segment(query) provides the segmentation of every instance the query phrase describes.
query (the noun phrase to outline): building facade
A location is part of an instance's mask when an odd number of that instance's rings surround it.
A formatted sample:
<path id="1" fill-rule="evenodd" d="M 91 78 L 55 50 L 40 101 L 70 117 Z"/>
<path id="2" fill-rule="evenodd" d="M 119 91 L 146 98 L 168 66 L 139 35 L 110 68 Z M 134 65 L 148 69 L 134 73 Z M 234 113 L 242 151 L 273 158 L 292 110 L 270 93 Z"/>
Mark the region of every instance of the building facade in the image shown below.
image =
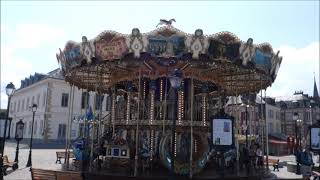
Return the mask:
<path id="1" fill-rule="evenodd" d="M 9 116 L 12 117 L 11 129 L 10 133 L 13 138 L 15 131 L 15 124 L 21 119 L 25 123 L 24 138 L 30 138 L 31 136 L 32 122 L 33 114 L 30 108 L 33 104 L 37 104 L 37 109 L 35 113 L 34 121 L 33 138 L 41 142 L 63 141 L 66 139 L 68 122 L 71 122 L 71 139 L 76 139 L 82 134 L 79 130 L 82 126 L 75 120 L 80 116 L 86 113 L 90 107 L 94 112 L 98 109 L 99 105 L 96 100 L 96 93 L 76 88 L 74 88 L 74 101 L 71 102 L 71 86 L 65 82 L 61 73 L 60 69 L 57 69 L 45 75 L 40 74 L 36 74 L 27 78 L 21 82 L 21 87 L 14 92 L 11 100 Z M 106 108 L 110 108 L 107 103 L 102 103 L 102 117 L 107 113 Z M 108 100 L 109 96 L 103 94 L 103 99 L 110 104 Z M 73 107 L 73 113 L 69 116 L 71 112 L 71 107 Z"/>
<path id="2" fill-rule="evenodd" d="M 281 112 L 280 116 L 281 120 L 281 130 L 286 136 L 291 138 L 300 140 L 302 144 L 308 143 L 307 139 L 309 134 L 309 126 L 316 123 L 320 118 L 320 103 L 318 94 L 317 89 L 315 84 L 314 92 L 314 96 L 310 96 L 307 94 L 303 93 L 303 91 L 299 91 L 295 92 L 292 96 L 288 96 L 276 97 L 276 102 L 277 106 L 281 108 Z M 294 114 L 298 114 L 298 121 L 293 118 Z"/>

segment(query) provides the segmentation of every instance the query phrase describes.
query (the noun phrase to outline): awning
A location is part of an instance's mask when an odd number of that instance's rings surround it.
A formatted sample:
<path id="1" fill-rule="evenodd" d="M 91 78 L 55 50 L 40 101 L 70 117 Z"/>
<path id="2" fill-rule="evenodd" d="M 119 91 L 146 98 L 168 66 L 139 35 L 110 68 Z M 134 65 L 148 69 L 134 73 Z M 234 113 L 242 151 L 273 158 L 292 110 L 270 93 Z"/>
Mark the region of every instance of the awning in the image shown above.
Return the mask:
<path id="1" fill-rule="evenodd" d="M 287 144 L 287 142 L 285 141 L 281 141 L 277 140 L 269 139 L 269 143 L 274 144 Z"/>

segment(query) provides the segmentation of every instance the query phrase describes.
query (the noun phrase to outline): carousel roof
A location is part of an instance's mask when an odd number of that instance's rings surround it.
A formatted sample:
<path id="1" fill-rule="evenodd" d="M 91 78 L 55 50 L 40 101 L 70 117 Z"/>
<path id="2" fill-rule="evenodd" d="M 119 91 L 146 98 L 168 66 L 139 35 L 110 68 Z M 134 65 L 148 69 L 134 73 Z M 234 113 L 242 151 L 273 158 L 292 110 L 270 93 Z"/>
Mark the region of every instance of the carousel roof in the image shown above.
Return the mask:
<path id="1" fill-rule="evenodd" d="M 210 35 L 205 35 L 201 29 L 197 29 L 194 34 L 188 34 L 170 25 L 158 28 L 153 31 L 146 33 L 141 33 L 138 28 L 133 28 L 131 34 L 123 34 L 112 31 L 105 31 L 89 41 L 86 36 L 82 36 L 82 42 L 68 41 L 63 49 L 56 56 L 66 80 L 68 82 L 76 86 L 90 90 L 104 92 L 113 85 L 122 81 L 133 81 L 138 80 L 139 76 L 154 79 L 161 77 L 166 77 L 175 69 L 180 69 L 183 73 L 184 78 L 193 78 L 202 82 L 212 82 L 222 87 L 225 91 L 226 95 L 235 95 L 250 92 L 256 92 L 271 85 L 275 79 L 282 60 L 278 53 L 274 52 L 271 45 L 267 43 L 257 44 L 253 44 L 253 39 L 250 38 L 246 41 L 242 41 L 235 35 L 229 32 L 221 32 Z"/>

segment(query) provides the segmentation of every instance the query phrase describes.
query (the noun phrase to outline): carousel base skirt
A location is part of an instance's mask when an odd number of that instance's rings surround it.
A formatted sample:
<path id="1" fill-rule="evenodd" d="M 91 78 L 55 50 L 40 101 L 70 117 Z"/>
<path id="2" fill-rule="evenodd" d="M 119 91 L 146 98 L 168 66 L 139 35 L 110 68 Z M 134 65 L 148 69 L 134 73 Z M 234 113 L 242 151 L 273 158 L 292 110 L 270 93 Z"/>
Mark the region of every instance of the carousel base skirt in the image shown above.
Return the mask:
<path id="1" fill-rule="evenodd" d="M 190 176 L 183 176 L 175 174 L 174 176 L 164 167 L 153 167 L 153 169 L 149 169 L 144 171 L 140 168 L 137 176 L 134 176 L 134 169 L 118 167 L 104 169 L 98 170 L 93 168 L 92 171 L 83 171 L 82 175 L 84 179 L 96 180 L 103 179 L 183 179 L 190 179 Z M 244 170 L 234 170 L 239 168 L 229 169 L 212 169 L 212 167 L 207 167 L 200 173 L 193 176 L 192 179 L 251 179 L 262 179 L 270 177 L 270 171 L 264 168 L 255 170 L 256 169 L 252 169 L 249 174 Z M 62 166 L 62 171 L 66 170 L 81 171 L 80 169 L 75 167 L 71 164 L 70 164 L 68 169 L 64 163 Z"/>

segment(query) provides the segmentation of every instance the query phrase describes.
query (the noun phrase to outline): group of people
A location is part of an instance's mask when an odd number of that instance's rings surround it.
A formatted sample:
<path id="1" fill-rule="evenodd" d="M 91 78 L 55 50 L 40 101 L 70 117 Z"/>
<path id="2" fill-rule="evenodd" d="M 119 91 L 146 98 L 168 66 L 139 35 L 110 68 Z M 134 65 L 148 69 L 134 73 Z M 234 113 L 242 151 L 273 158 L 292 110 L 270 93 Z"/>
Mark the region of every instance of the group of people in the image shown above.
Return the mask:
<path id="1" fill-rule="evenodd" d="M 300 171 L 303 177 L 303 179 L 309 179 L 311 177 L 312 173 L 312 166 L 314 166 L 312 155 L 308 148 L 306 148 L 303 150 L 300 149 L 302 148 L 298 148 L 295 154 L 297 163 L 297 166 L 300 167 Z"/>
<path id="2" fill-rule="evenodd" d="M 251 167 L 252 167 L 256 170 L 258 168 L 262 168 L 263 166 L 263 152 L 260 145 L 258 144 L 253 144 L 249 147 L 251 148 L 244 147 L 241 149 L 240 154 L 240 166 L 242 169 L 244 165 L 245 166 L 247 174 L 251 173 L 250 172 Z"/>

